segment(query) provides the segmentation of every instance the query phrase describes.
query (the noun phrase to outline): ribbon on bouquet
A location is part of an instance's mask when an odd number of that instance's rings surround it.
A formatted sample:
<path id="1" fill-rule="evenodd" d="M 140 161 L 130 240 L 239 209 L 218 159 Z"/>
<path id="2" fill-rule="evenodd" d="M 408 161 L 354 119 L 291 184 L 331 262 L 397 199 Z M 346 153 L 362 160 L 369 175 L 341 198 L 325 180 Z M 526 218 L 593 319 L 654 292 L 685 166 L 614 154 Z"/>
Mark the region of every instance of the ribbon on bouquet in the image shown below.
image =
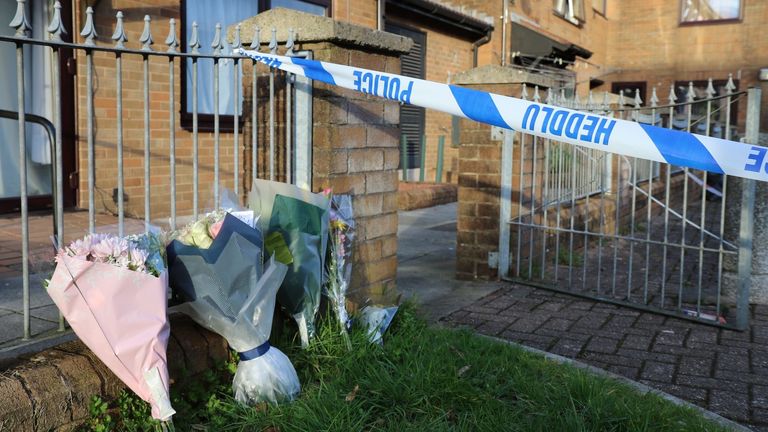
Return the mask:
<path id="1" fill-rule="evenodd" d="M 404 103 L 436 110 L 488 124 L 585 147 L 638 158 L 768 182 L 768 148 L 760 146 L 698 135 L 554 106 L 467 88 L 349 66 L 300 58 L 283 56 L 242 49 L 238 49 L 234 53 L 249 57 L 268 66 L 311 79 Z"/>

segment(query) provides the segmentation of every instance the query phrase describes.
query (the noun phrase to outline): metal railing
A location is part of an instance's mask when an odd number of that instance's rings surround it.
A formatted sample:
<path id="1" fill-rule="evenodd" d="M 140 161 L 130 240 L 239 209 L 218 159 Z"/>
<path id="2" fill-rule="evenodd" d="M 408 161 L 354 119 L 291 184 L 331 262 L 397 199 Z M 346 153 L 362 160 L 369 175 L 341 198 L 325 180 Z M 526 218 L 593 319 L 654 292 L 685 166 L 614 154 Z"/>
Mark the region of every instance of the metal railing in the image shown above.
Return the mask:
<path id="1" fill-rule="evenodd" d="M 97 71 L 94 64 L 95 55 L 112 57 L 114 69 L 101 68 L 98 72 L 104 75 L 114 73 L 114 114 L 116 167 L 116 199 L 117 233 L 124 235 L 127 214 L 126 209 L 125 142 L 124 101 L 126 92 L 140 90 L 143 113 L 143 155 L 134 157 L 143 160 L 143 219 L 145 230 L 155 221 L 151 210 L 154 204 L 165 204 L 153 199 L 153 187 L 168 186 L 168 227 L 174 229 L 179 221 L 178 207 L 177 168 L 182 158 L 177 157 L 179 102 L 175 93 L 179 62 L 191 60 L 191 103 L 192 113 L 191 142 L 192 190 L 190 216 L 196 217 L 203 206 L 201 198 L 201 172 L 203 163 L 200 146 L 199 97 L 199 60 L 210 59 L 213 63 L 213 181 L 213 207 L 221 203 L 222 166 L 231 161 L 222 161 L 222 117 L 219 100 L 221 74 L 219 62 L 232 62 L 233 119 L 231 138 L 231 158 L 233 193 L 241 199 L 249 187 L 240 188 L 250 168 L 251 181 L 261 176 L 274 180 L 279 179 L 301 185 L 311 185 L 312 89 L 311 80 L 260 66 L 258 71 L 256 61 L 223 53 L 224 41 L 221 25 L 216 25 L 212 54 L 201 53 L 197 24 L 193 23 L 188 52 L 180 52 L 175 19 L 170 19 L 165 51 L 154 50 L 150 16 L 145 16 L 143 31 L 138 40 L 140 48 L 128 48 L 123 12 L 117 12 L 111 47 L 98 43 L 92 8 L 86 10 L 81 43 L 64 42 L 63 37 L 67 32 L 61 17 L 61 4 L 56 0 L 45 40 L 31 38 L 25 0 L 17 0 L 17 11 L 10 24 L 15 30 L 14 36 L 0 36 L 0 43 L 14 44 L 16 48 L 17 101 L 19 162 L 23 316 L 22 340 L 31 340 L 29 213 L 26 164 L 27 146 L 25 131 L 28 122 L 45 120 L 27 113 L 25 102 L 28 85 L 25 76 L 25 46 L 47 47 L 53 56 L 52 79 L 55 90 L 51 101 L 54 111 L 49 134 L 53 134 L 53 216 L 57 247 L 62 247 L 65 229 L 61 96 L 62 75 L 58 66 L 62 50 L 69 49 L 85 57 L 84 99 L 85 103 L 85 128 L 79 142 L 87 151 L 81 170 L 87 171 L 87 190 L 88 232 L 97 230 L 96 170 L 113 162 L 97 160 L 96 110 L 94 99 Z M 160 155 L 153 151 L 153 110 L 152 85 L 159 79 L 150 69 L 151 59 L 166 59 L 168 63 L 167 137 L 168 154 Z M 240 123 L 241 119 L 247 124 L 247 114 L 239 106 L 246 73 L 242 70 L 245 62 L 251 69 L 250 147 Z M 123 77 L 126 61 L 141 60 L 140 88 L 129 88 Z M 311 58 L 312 52 L 294 52 L 293 30 L 284 46 L 284 55 Z M 278 98 L 285 108 L 282 118 L 285 134 L 278 138 L 276 131 Z M 168 177 L 160 184 L 150 173 L 161 164 L 168 169 Z M 268 97 L 258 97 L 259 79 L 268 75 Z M 276 54 L 279 46 L 274 28 L 267 48 Z M 256 28 L 250 48 L 256 50 L 261 48 L 260 30 Z M 262 119 L 257 113 L 261 99 L 269 105 Z M 238 24 L 232 48 L 241 47 L 240 28 Z M 276 164 L 278 152 L 284 161 L 282 167 Z M 259 163 L 259 154 L 264 154 L 265 163 Z"/>
<path id="2" fill-rule="evenodd" d="M 519 134 L 514 140 L 509 132 L 503 142 L 501 216 L 508 223 L 502 224 L 499 247 L 499 277 L 650 311 L 694 319 L 706 323 L 744 329 L 748 322 L 749 269 L 754 191 L 750 181 L 736 180 L 743 185 L 738 196 L 729 196 L 729 178 L 724 175 L 595 151 L 580 158 L 574 146 Z M 606 93 L 601 104 L 594 104 L 591 93 L 586 103 L 549 96 L 547 102 L 669 128 L 735 139 L 733 107 L 748 95 L 745 136 L 756 141 L 759 119 L 759 90 L 736 92 L 731 77 L 716 96 L 710 79 L 703 99 L 696 99 L 693 84 L 689 84 L 685 103 L 678 103 L 673 86 L 668 105 L 659 106 L 655 87 L 648 106 L 643 107 L 638 93 L 629 108 L 621 93 L 617 102 L 611 103 Z M 726 300 L 724 274 L 726 270 L 735 275 L 736 285 L 729 286 Z M 585 168 L 588 174 L 583 178 L 579 173 Z"/>

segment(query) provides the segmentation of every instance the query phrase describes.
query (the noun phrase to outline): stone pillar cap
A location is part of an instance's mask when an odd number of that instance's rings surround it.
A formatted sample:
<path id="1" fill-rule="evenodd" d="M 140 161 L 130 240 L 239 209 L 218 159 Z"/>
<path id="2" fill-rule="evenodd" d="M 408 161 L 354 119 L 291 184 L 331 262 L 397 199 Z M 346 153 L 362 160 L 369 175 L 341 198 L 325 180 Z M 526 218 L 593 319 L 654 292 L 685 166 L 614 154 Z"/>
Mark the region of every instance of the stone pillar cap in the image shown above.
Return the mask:
<path id="1" fill-rule="evenodd" d="M 295 30 L 294 41 L 298 43 L 303 42 L 330 42 L 340 45 L 357 47 L 379 52 L 402 54 L 408 53 L 414 41 L 409 38 L 340 21 L 325 17 L 285 8 L 276 8 L 264 12 L 240 22 L 242 44 L 246 47 L 252 42 L 256 27 L 261 28 L 260 39 L 262 49 L 266 49 L 266 45 L 270 42 L 272 28 L 277 29 L 277 40 L 284 43 L 288 38 L 289 29 Z M 236 23 L 227 27 L 227 39 L 231 44 L 234 39 Z"/>
<path id="2" fill-rule="evenodd" d="M 497 84 L 520 84 L 535 85 L 548 88 L 557 86 L 554 80 L 541 74 L 532 73 L 524 69 L 509 66 L 491 65 L 486 65 L 478 67 L 453 75 L 450 83 L 460 85 Z"/>

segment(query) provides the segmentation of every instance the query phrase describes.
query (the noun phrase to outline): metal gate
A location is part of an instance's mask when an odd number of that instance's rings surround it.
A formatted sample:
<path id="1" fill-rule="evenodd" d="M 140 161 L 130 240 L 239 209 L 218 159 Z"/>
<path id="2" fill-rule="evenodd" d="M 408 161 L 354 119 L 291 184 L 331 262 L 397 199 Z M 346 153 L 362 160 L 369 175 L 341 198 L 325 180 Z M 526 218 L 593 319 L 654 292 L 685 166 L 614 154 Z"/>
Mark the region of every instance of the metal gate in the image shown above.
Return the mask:
<path id="1" fill-rule="evenodd" d="M 0 34 L 0 46 L 11 47 L 15 54 L 1 59 L 14 67 L 15 91 L 0 95 L 1 99 L 18 101 L 18 110 L 0 110 L 0 116 L 18 129 L 17 160 L 19 168 L 20 236 L 0 239 L 0 245 L 21 251 L 20 272 L 1 284 L 0 299 L 14 298 L 19 291 L 22 301 L 6 312 L 21 316 L 17 339 L 0 339 L 0 360 L 23 350 L 38 349 L 54 344 L 66 331 L 64 318 L 36 312 L 50 306 L 50 300 L 40 287 L 46 269 L 30 268 L 30 258 L 52 263 L 53 251 L 47 236 L 56 234 L 59 245 L 82 235 L 84 230 L 124 234 L 141 231 L 156 223 L 173 230 L 206 209 L 217 207 L 225 200 L 220 185 L 226 186 L 241 202 L 251 187 L 251 179 L 264 178 L 307 186 L 312 184 L 312 80 L 267 68 L 230 52 L 241 45 L 240 27 L 233 28 L 234 42 L 229 44 L 221 24 L 210 30 L 214 40 L 201 40 L 196 22 L 185 35 L 187 49 L 180 48 L 175 19 L 157 24 L 166 36 L 163 47 L 154 46 L 152 21 L 148 15 L 143 18 L 143 31 L 138 34 L 135 14 L 129 22 L 122 12 L 116 12 L 113 36 L 98 38 L 96 27 L 113 24 L 95 19 L 92 7 L 86 8 L 80 43 L 72 41 L 72 29 L 65 29 L 61 2 L 30 2 L 15 0 L 15 16 L 0 17 L 16 33 Z M 63 50 L 74 50 L 78 61 L 71 66 L 78 71 L 80 151 L 75 157 L 80 162 L 79 177 L 63 178 L 61 91 L 64 71 L 56 67 L 49 69 L 53 110 L 50 120 L 29 113 L 29 92 L 36 86 L 28 80 L 30 53 L 53 57 L 55 66 Z M 50 136 L 50 175 L 53 200 L 52 227 L 44 232 L 34 232 L 28 205 L 33 193 L 28 188 L 27 160 L 30 146 L 38 144 L 26 137 L 31 123 L 44 123 Z M 293 30 L 283 47 L 277 41 L 275 28 L 265 48 L 257 28 L 249 48 L 311 59 L 312 52 L 294 50 Z M 80 205 L 87 209 L 87 217 L 64 211 L 63 190 L 65 181 L 80 183 Z M 46 7 L 34 31 L 30 23 L 30 9 Z M 202 98 L 210 96 L 209 112 L 203 110 Z M 51 21 L 39 23 L 45 14 Z M 38 220 L 49 215 L 33 215 Z"/>
<path id="2" fill-rule="evenodd" d="M 603 152 L 514 132 L 506 132 L 503 145 L 501 215 L 499 273 L 503 279 L 720 326 L 743 329 L 747 326 L 752 245 L 751 240 L 755 187 L 753 181 Z M 685 103 L 676 104 L 675 87 L 670 88 L 669 105 L 659 106 L 655 87 L 648 107 L 642 107 L 639 93 L 628 108 L 622 94 L 611 104 L 606 93 L 602 104 L 593 103 L 592 97 L 585 103 L 548 94 L 547 103 L 700 134 L 757 143 L 760 96 L 758 88 L 736 93 L 731 78 L 716 90 L 711 80 L 699 91 L 689 82 Z M 747 107 L 745 134 L 738 134 L 737 107 Z M 533 100 L 539 99 L 539 91 L 536 87 Z M 524 86 L 522 98 L 528 98 L 527 91 Z"/>

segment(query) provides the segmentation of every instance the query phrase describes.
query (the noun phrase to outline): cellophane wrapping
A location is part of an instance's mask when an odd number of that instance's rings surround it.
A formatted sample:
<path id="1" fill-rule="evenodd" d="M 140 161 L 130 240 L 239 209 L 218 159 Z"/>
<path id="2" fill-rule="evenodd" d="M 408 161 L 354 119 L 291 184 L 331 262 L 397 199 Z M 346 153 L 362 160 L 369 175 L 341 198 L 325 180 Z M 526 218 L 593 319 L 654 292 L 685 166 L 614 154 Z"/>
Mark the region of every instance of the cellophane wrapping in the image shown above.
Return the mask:
<path id="1" fill-rule="evenodd" d="M 233 382 L 233 388 L 236 400 L 251 405 L 264 401 L 276 403 L 295 399 L 301 390 L 296 372 L 289 359 L 276 348 L 268 345 L 275 306 L 276 294 L 287 272 L 287 266 L 270 258 L 262 273 L 263 239 L 261 232 L 228 214 L 211 246 L 206 249 L 185 245 L 175 240 L 168 245 L 168 253 L 171 287 L 180 292 L 187 301 L 174 309 L 189 316 L 200 325 L 224 337 L 232 348 L 242 354 Z M 267 351 L 248 360 L 242 360 L 243 354 L 263 346 Z"/>

